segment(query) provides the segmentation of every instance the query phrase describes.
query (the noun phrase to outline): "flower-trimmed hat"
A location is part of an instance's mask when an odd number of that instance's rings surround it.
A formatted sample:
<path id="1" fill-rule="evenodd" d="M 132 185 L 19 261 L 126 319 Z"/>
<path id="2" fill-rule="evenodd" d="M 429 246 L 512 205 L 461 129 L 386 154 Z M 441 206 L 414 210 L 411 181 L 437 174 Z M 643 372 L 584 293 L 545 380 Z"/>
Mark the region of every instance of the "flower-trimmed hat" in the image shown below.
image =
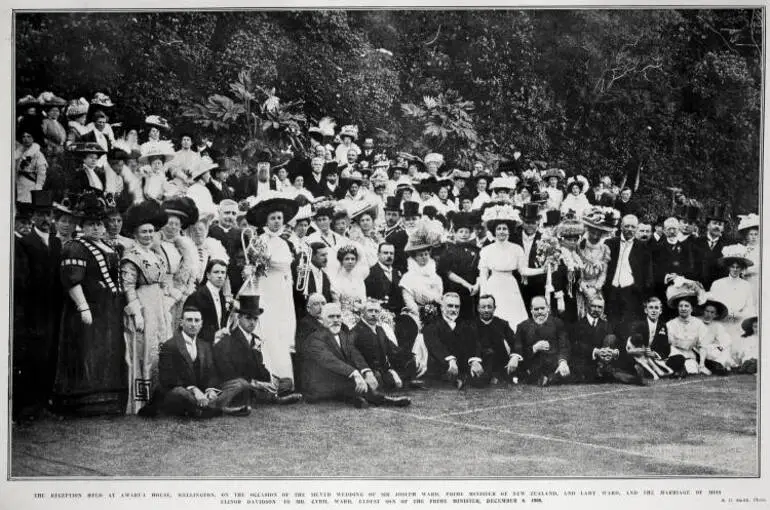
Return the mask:
<path id="1" fill-rule="evenodd" d="M 559 223 L 555 228 L 555 234 L 557 238 L 572 237 L 581 237 L 585 231 L 584 223 L 576 219 L 566 218 Z"/>
<path id="2" fill-rule="evenodd" d="M 344 127 L 343 125 L 339 134 L 340 139 L 345 136 L 351 137 L 354 142 L 358 139 L 358 125 L 345 125 Z"/>
<path id="3" fill-rule="evenodd" d="M 583 212 L 582 220 L 587 228 L 604 232 L 612 233 L 616 231 L 620 218 L 620 212 L 616 209 L 608 207 L 596 206 L 592 206 Z"/>
<path id="4" fill-rule="evenodd" d="M 268 215 L 274 212 L 279 211 L 283 213 L 284 222 L 288 223 L 297 213 L 299 209 L 299 205 L 295 200 L 285 193 L 274 191 L 268 193 L 264 193 L 261 197 L 257 197 L 257 202 L 246 214 L 246 219 L 251 225 L 258 226 L 263 226 L 266 224 Z"/>
<path id="5" fill-rule="evenodd" d="M 488 187 L 490 191 L 502 189 L 512 191 L 516 190 L 519 180 L 517 177 L 496 177 Z"/>
<path id="6" fill-rule="evenodd" d="M 666 290 L 666 295 L 667 303 L 670 308 L 676 308 L 680 300 L 687 299 L 694 307 L 705 304 L 706 300 L 706 292 L 701 283 L 681 277 L 676 277 L 673 283 Z"/>
<path id="7" fill-rule="evenodd" d="M 111 101 L 110 97 L 105 94 L 101 92 L 96 92 L 92 100 L 91 101 L 91 105 L 96 106 L 107 108 L 115 107 L 115 104 Z"/>
<path id="8" fill-rule="evenodd" d="M 543 180 L 547 181 L 550 177 L 555 177 L 560 180 L 564 180 L 566 177 L 566 173 L 564 170 L 557 168 L 551 168 L 542 173 Z"/>
<path id="9" fill-rule="evenodd" d="M 319 217 L 327 217 L 331 219 L 334 215 L 336 203 L 334 200 L 321 200 L 314 204 L 316 218 Z"/>
<path id="10" fill-rule="evenodd" d="M 74 204 L 71 209 L 71 214 L 82 221 L 90 220 L 95 221 L 103 220 L 107 216 L 108 208 L 107 203 L 101 191 L 88 191 L 81 194 L 75 199 Z"/>
<path id="11" fill-rule="evenodd" d="M 573 187 L 576 186 L 580 187 L 580 193 L 586 193 L 590 188 L 590 184 L 586 177 L 582 175 L 576 175 L 578 176 L 573 176 L 567 179 L 566 186 L 567 193 L 571 193 Z"/>
<path id="12" fill-rule="evenodd" d="M 146 117 L 145 122 L 148 126 L 155 127 L 161 130 L 170 131 L 171 127 L 166 119 L 157 115 L 151 115 Z"/>
<path id="13" fill-rule="evenodd" d="M 404 253 L 412 253 L 433 248 L 442 244 L 444 230 L 442 225 L 439 221 L 426 218 L 418 220 L 416 226 L 409 236 L 407 243 L 404 249 Z"/>
<path id="14" fill-rule="evenodd" d="M 175 197 L 167 200 L 162 203 L 162 207 L 169 216 L 175 216 L 179 218 L 181 223 L 181 228 L 184 229 L 198 222 L 199 216 L 199 211 L 194 201 L 188 197 Z"/>
<path id="15" fill-rule="evenodd" d="M 423 159 L 424 166 L 426 166 L 432 163 L 437 164 L 440 168 L 444 163 L 444 158 L 442 154 L 438 153 L 428 153 Z"/>
<path id="16" fill-rule="evenodd" d="M 490 232 L 494 232 L 497 226 L 501 224 L 506 224 L 511 232 L 518 225 L 522 223 L 522 221 L 518 210 L 507 204 L 498 204 L 493 202 L 484 205 L 482 208 L 482 221 Z"/>
<path id="17" fill-rule="evenodd" d="M 154 200 L 148 200 L 137 204 L 133 205 L 127 210 L 124 224 L 127 232 L 133 232 L 142 225 L 147 224 L 152 224 L 157 231 L 161 228 L 168 222 L 168 216 L 165 210 Z"/>
<path id="18" fill-rule="evenodd" d="M 722 251 L 722 257 L 718 260 L 719 264 L 723 265 L 724 267 L 728 267 L 735 263 L 737 263 L 745 269 L 754 265 L 753 261 L 747 258 L 747 251 L 746 246 L 739 244 L 733 244 L 735 245 L 725 246 Z"/>

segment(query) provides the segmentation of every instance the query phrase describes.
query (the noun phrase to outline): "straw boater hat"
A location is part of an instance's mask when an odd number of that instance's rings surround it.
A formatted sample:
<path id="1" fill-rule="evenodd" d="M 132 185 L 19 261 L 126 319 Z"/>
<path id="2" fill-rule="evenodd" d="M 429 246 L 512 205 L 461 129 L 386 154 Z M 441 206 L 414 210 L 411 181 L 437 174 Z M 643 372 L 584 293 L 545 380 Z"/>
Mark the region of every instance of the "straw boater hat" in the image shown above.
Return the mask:
<path id="1" fill-rule="evenodd" d="M 728 267 L 734 263 L 741 265 L 744 269 L 754 265 L 753 261 L 747 258 L 747 251 L 746 246 L 739 244 L 734 244 L 723 248 L 722 253 L 722 257 L 717 261 L 725 267 Z"/>
<path id="2" fill-rule="evenodd" d="M 685 299 L 689 301 L 694 307 L 705 304 L 706 300 L 706 294 L 705 290 L 700 282 L 686 279 L 681 277 L 677 277 L 672 284 L 666 290 L 667 305 L 671 308 L 676 308 L 680 300 Z"/>
<path id="3" fill-rule="evenodd" d="M 164 226 L 168 220 L 168 215 L 156 201 L 152 200 L 148 200 L 132 206 L 127 210 L 124 224 L 127 232 L 132 232 L 141 225 L 148 224 L 152 224 L 157 231 Z"/>
<path id="4" fill-rule="evenodd" d="M 506 224 L 512 234 L 514 228 L 522 222 L 519 211 L 509 205 L 491 204 L 486 204 L 482 211 L 482 221 L 490 232 L 494 232 L 497 226 L 501 224 Z"/>
<path id="5" fill-rule="evenodd" d="M 604 232 L 611 233 L 616 231 L 620 217 L 620 212 L 613 208 L 597 206 L 592 206 L 583 212 L 582 221 L 587 228 Z"/>
<path id="6" fill-rule="evenodd" d="M 246 215 L 247 222 L 255 226 L 265 226 L 268 215 L 274 212 L 279 211 L 283 213 L 284 222 L 291 220 L 297 213 L 299 206 L 297 202 L 287 194 L 275 191 L 263 194 L 262 197 L 257 197 L 257 201 L 255 205 L 249 209 Z"/>
<path id="7" fill-rule="evenodd" d="M 162 207 L 164 209 L 168 216 L 175 216 L 179 218 L 181 223 L 181 228 L 184 229 L 198 222 L 199 216 L 199 211 L 194 201 L 188 197 L 174 197 L 163 202 Z"/>
<path id="8" fill-rule="evenodd" d="M 747 215 L 739 215 L 740 221 L 737 230 L 740 232 L 749 229 L 755 228 L 759 228 L 759 217 L 756 213 L 752 213 Z"/>
<path id="9" fill-rule="evenodd" d="M 366 213 L 370 215 L 373 220 L 377 218 L 378 209 L 378 205 L 367 200 L 362 200 L 358 201 L 354 201 L 347 209 L 348 213 L 350 217 L 354 221 L 361 216 Z"/>
<path id="10" fill-rule="evenodd" d="M 714 320 L 723 320 L 727 316 L 728 312 L 726 305 L 722 302 L 716 299 L 711 293 L 706 293 L 706 301 L 698 309 L 694 311 L 693 315 L 701 316 L 705 310 L 706 306 L 714 306 L 716 309 L 717 315 Z"/>
<path id="11" fill-rule="evenodd" d="M 142 153 L 137 162 L 142 165 L 148 164 L 151 158 L 159 157 L 163 159 L 166 164 L 175 157 L 175 152 L 172 144 L 168 141 L 161 140 L 157 142 L 149 142 L 142 145 Z"/>
<path id="12" fill-rule="evenodd" d="M 443 233 L 443 227 L 439 221 L 423 218 L 417 222 L 415 228 L 410 234 L 406 245 L 404 249 L 404 253 L 412 253 L 436 247 L 442 243 Z"/>

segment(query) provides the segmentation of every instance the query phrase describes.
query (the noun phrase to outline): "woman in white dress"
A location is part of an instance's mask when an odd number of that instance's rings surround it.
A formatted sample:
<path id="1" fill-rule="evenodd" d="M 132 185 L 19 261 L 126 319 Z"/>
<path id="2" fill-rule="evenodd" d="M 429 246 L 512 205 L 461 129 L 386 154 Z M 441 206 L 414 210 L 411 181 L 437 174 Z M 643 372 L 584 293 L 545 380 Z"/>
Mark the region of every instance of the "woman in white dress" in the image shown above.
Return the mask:
<path id="1" fill-rule="evenodd" d="M 728 312 L 725 321 L 725 327 L 732 338 L 738 338 L 742 333 L 741 323 L 746 318 L 756 314 L 756 304 L 751 283 L 740 277 L 754 263 L 746 257 L 747 251 L 742 244 L 723 247 L 723 257 L 718 260 L 722 266 L 728 268 L 730 274 L 713 282 L 710 291 L 711 295 L 726 306 Z"/>
<path id="2" fill-rule="evenodd" d="M 495 298 L 496 306 L 495 315 L 506 321 L 514 332 L 519 324 L 529 317 L 517 283 L 512 272 L 517 271 L 523 276 L 533 276 L 544 272 L 543 268 L 529 269 L 522 247 L 509 241 L 510 235 L 516 225 L 521 222 L 518 211 L 509 205 L 497 205 L 486 209 L 481 218 L 495 238 L 495 242 L 483 248 L 480 253 L 479 266 L 479 275 L 480 295 L 489 294 Z"/>
<path id="3" fill-rule="evenodd" d="M 257 276 L 256 289 L 264 312 L 261 316 L 255 331 L 263 342 L 262 352 L 265 366 L 276 377 L 293 381 L 293 371 L 291 353 L 294 349 L 296 322 L 294 311 L 292 268 L 294 257 L 290 244 L 280 236 L 284 231 L 284 222 L 293 219 L 299 208 L 297 202 L 279 193 L 275 192 L 266 194 L 247 212 L 247 221 L 252 225 L 264 228 L 264 232 L 259 238 L 266 248 L 270 261 L 264 276 Z"/>
<path id="4" fill-rule="evenodd" d="M 338 270 L 330 276 L 333 301 L 341 304 L 343 322 L 352 329 L 359 320 L 359 314 L 366 301 L 366 290 L 364 281 L 368 273 L 368 266 L 362 262 L 359 250 L 354 246 L 349 244 L 338 248 L 336 256 L 340 265 Z"/>
<path id="5" fill-rule="evenodd" d="M 491 198 L 488 192 L 488 188 L 490 180 L 490 177 L 486 175 L 480 175 L 476 177 L 475 184 L 476 194 L 472 202 L 472 209 L 476 210 L 481 208 L 485 203 L 490 202 Z"/>
<path id="6" fill-rule="evenodd" d="M 591 188 L 588 181 L 584 176 L 580 175 L 576 177 L 570 177 L 567 182 L 567 195 L 561 203 L 561 212 L 565 217 L 571 210 L 576 218 L 581 218 L 586 210 L 588 210 L 591 206 L 586 196 L 586 192 Z"/>

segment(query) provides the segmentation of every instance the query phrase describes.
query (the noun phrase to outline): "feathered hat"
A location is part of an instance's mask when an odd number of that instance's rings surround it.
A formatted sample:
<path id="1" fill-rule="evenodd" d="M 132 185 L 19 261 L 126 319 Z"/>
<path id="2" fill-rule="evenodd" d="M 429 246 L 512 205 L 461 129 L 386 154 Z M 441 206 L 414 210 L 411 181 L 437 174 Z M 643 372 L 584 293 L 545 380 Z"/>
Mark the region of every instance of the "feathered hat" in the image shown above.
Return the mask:
<path id="1" fill-rule="evenodd" d="M 181 223 L 181 228 L 184 229 L 198 222 L 199 216 L 199 211 L 194 201 L 188 197 L 174 197 L 163 202 L 162 207 L 169 216 L 175 216 L 179 218 Z"/>
<path id="2" fill-rule="evenodd" d="M 557 168 L 551 168 L 542 173 L 543 180 L 547 180 L 552 177 L 556 177 L 557 179 L 562 180 L 566 178 L 566 173 L 564 170 Z"/>
<path id="3" fill-rule="evenodd" d="M 133 205 L 127 210 L 124 224 L 127 232 L 133 232 L 142 225 L 147 224 L 152 224 L 157 231 L 161 228 L 168 222 L 168 215 L 156 201 L 152 200 L 148 200 L 137 204 Z"/>
<path id="4" fill-rule="evenodd" d="M 617 229 L 620 218 L 620 212 L 616 209 L 608 207 L 596 206 L 591 206 L 583 212 L 582 220 L 586 227 L 592 229 L 610 233 L 614 232 Z"/>
<path id="5" fill-rule="evenodd" d="M 96 106 L 107 108 L 110 108 L 116 105 L 111 101 L 110 97 L 105 94 L 101 92 L 96 92 L 92 100 L 91 101 L 91 105 Z"/>
<path id="6" fill-rule="evenodd" d="M 335 133 L 336 122 L 330 117 L 323 117 L 319 122 L 317 126 L 313 126 L 309 128 L 308 133 L 309 137 L 316 139 L 319 143 L 323 143 L 324 137 L 333 137 Z"/>
<path id="7" fill-rule="evenodd" d="M 118 139 L 113 143 L 108 155 L 108 160 L 120 160 L 137 159 L 141 154 L 135 149 L 130 146 L 126 140 L 122 139 Z"/>
<path id="8" fill-rule="evenodd" d="M 522 223 L 519 211 L 511 206 L 503 204 L 498 204 L 490 203 L 483 210 L 482 217 L 482 221 L 490 232 L 494 232 L 497 226 L 501 224 L 506 224 L 511 233 L 515 226 Z"/>
<path id="9" fill-rule="evenodd" d="M 57 96 L 49 91 L 47 91 L 40 94 L 38 98 L 39 103 L 45 108 L 52 107 L 60 107 L 65 105 L 68 103 L 62 98 Z"/>
<path id="10" fill-rule="evenodd" d="M 170 131 L 171 127 L 166 119 L 157 115 L 151 115 L 146 117 L 145 122 L 148 126 L 155 127 L 162 130 Z"/>
<path id="11" fill-rule="evenodd" d="M 315 215 L 317 217 L 322 216 L 332 218 L 334 214 L 336 203 L 334 200 L 322 200 L 314 203 Z"/>
<path id="12" fill-rule="evenodd" d="M 582 236 L 585 230 L 584 224 L 580 220 L 568 218 L 563 220 L 555 229 L 555 233 L 558 238 L 569 237 Z"/>
<path id="13" fill-rule="evenodd" d="M 590 184 L 586 177 L 582 175 L 578 175 L 576 176 L 572 176 L 567 179 L 566 186 L 567 193 L 570 193 L 574 185 L 580 187 L 581 193 L 586 193 L 590 187 Z"/>
<path id="14" fill-rule="evenodd" d="M 444 231 L 443 227 L 439 221 L 426 218 L 418 220 L 413 231 L 409 235 L 407 243 L 404 249 L 404 253 L 412 253 L 433 248 L 439 246 L 442 242 Z"/>
<path id="15" fill-rule="evenodd" d="M 438 153 L 429 153 L 424 157 L 423 161 L 426 166 L 434 162 L 440 168 L 444 163 L 444 158 L 442 154 Z"/>
<path id="16" fill-rule="evenodd" d="M 85 98 L 81 97 L 82 98 L 71 100 L 67 108 L 66 112 L 66 116 L 72 118 L 79 117 L 88 113 L 89 106 L 89 102 Z"/>
<path id="17" fill-rule="evenodd" d="M 519 181 L 518 177 L 499 177 L 495 178 L 489 186 L 489 191 L 500 189 L 504 189 L 512 191 L 516 189 Z"/>
<path id="18" fill-rule="evenodd" d="M 88 191 L 78 195 L 71 209 L 71 214 L 76 217 L 82 220 L 93 220 L 98 221 L 104 219 L 107 214 L 108 207 L 102 191 Z"/>
<path id="19" fill-rule="evenodd" d="M 737 229 L 739 232 L 745 230 L 759 227 L 759 217 L 756 213 L 752 213 L 747 215 L 739 215 L 739 224 Z"/>

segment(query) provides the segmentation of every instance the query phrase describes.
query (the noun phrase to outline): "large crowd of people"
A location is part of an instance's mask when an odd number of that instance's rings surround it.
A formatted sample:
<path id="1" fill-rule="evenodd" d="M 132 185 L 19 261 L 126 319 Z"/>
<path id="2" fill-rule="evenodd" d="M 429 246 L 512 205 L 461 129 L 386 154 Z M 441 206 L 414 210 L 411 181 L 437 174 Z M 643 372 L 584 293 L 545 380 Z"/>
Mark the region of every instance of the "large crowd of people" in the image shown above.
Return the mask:
<path id="1" fill-rule="evenodd" d="M 435 152 L 420 156 L 382 151 L 354 125 L 337 126 L 327 117 L 307 131 L 308 148 L 300 153 L 260 151 L 248 164 L 224 157 L 210 136 L 174 129 L 160 115 L 148 115 L 141 125 L 111 124 L 120 109 L 104 93 L 68 101 L 48 92 L 19 99 L 15 154 L 15 215 L 12 409 L 16 423 L 74 415 L 116 414 L 209 416 L 249 414 L 253 406 L 340 399 L 362 408 L 372 405 L 408 406 L 410 391 L 439 387 L 614 382 L 643 385 L 653 378 L 758 372 L 759 217 L 752 213 L 731 219 L 722 205 L 707 208 L 681 194 L 674 196 L 669 215 L 652 216 L 629 188 L 617 186 L 609 176 L 592 183 L 587 178 L 517 154 L 509 161 L 460 169 Z"/>

